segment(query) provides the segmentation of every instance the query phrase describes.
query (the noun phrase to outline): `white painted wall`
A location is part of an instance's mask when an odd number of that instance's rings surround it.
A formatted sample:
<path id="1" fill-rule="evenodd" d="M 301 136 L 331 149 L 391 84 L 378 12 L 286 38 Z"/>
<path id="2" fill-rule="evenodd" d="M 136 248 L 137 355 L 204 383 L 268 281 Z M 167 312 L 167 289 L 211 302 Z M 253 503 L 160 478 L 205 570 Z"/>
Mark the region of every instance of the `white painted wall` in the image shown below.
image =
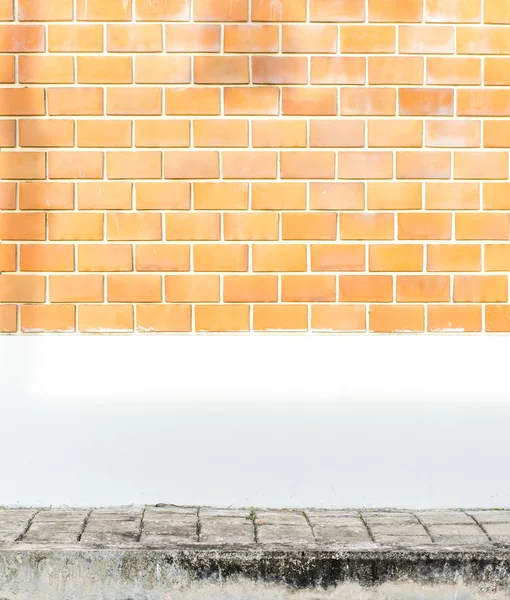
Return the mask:
<path id="1" fill-rule="evenodd" d="M 0 336 L 0 505 L 105 505 L 160 502 L 224 506 L 425 507 L 510 507 L 510 389 L 508 371 L 510 342 L 508 336 L 323 336 L 136 336 Z"/>

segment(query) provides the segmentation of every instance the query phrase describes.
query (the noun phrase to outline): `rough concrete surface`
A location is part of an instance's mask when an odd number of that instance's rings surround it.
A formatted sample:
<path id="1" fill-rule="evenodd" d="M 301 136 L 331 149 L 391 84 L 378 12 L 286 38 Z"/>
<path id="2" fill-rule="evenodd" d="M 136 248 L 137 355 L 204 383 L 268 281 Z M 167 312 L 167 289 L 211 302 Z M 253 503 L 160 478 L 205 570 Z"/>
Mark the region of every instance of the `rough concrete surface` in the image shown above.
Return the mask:
<path id="1" fill-rule="evenodd" d="M 360 600 L 497 599 L 510 598 L 510 511 L 488 510 L 393 511 L 389 510 L 316 510 L 222 509 L 159 505 L 155 506 L 90 509 L 0 509 L 0 600 L 198 600 L 233 599 Z"/>

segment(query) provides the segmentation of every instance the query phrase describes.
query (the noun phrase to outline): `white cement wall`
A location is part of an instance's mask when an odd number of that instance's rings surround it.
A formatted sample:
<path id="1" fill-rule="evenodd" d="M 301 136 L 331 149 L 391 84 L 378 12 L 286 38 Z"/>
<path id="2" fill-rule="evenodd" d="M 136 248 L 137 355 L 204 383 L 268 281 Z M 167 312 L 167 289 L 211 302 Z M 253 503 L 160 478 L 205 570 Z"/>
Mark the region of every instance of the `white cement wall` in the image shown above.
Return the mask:
<path id="1" fill-rule="evenodd" d="M 222 506 L 427 507 L 510 507 L 510 387 L 508 373 L 510 342 L 508 336 L 323 336 L 59 336 L 0 337 L 0 505 L 110 505 L 160 502 Z"/>

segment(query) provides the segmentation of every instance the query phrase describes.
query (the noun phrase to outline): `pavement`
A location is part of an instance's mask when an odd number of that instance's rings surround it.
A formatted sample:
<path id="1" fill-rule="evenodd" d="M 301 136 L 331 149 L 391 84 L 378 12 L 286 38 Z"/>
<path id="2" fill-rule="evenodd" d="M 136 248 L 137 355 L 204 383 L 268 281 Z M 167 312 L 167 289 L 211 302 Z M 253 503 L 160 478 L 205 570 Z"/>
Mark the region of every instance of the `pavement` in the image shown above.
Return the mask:
<path id="1" fill-rule="evenodd" d="M 84 509 L 44 508 L 0 508 L 0 600 L 162 600 L 181 598 L 298 598 L 467 598 L 510 598 L 510 510 L 324 510 L 223 509 L 204 507 L 185 507 L 165 504 L 156 506 Z M 347 596 L 338 595 L 345 586 L 351 586 Z M 387 586 L 397 586 L 393 595 Z"/>

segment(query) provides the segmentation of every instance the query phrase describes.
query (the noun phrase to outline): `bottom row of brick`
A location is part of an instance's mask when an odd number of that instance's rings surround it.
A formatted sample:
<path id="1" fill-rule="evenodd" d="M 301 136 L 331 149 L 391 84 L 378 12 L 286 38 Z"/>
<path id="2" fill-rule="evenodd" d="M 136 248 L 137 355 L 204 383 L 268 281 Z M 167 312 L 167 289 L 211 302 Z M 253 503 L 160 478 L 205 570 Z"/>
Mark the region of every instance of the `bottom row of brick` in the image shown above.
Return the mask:
<path id="1" fill-rule="evenodd" d="M 0 309 L 0 333 L 75 332 L 90 333 L 155 332 L 178 333 L 203 332 L 265 332 L 270 331 L 293 332 L 313 331 L 318 332 L 362 332 L 385 333 L 440 332 L 510 332 L 510 305 L 370 305 L 362 304 L 350 305 L 334 304 L 294 305 L 278 304 L 273 305 L 223 304 L 198 305 L 184 304 L 66 305 L 27 305 L 1 304 Z"/>

